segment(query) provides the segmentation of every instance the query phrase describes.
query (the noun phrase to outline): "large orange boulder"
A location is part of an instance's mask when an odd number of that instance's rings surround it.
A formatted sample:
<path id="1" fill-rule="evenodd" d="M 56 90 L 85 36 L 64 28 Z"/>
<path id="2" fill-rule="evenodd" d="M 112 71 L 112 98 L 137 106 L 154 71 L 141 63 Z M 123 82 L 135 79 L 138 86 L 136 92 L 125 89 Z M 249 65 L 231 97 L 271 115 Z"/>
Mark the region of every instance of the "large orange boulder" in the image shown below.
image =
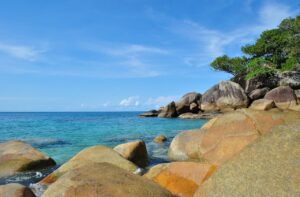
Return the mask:
<path id="1" fill-rule="evenodd" d="M 293 117 L 297 120 L 296 121 L 290 122 L 289 120 L 287 124 L 282 124 L 278 127 L 273 127 L 270 132 L 260 138 L 252 144 L 248 146 L 238 155 L 223 165 L 199 188 L 195 194 L 195 197 L 217 197 L 215 196 L 230 197 L 236 196 L 243 197 L 253 196 L 258 197 L 294 197 L 299 196 L 300 192 L 300 126 L 299 115 Z M 286 113 L 282 113 L 282 117 L 286 115 Z"/>
<path id="2" fill-rule="evenodd" d="M 75 169 L 70 170 L 61 176 L 55 183 L 51 184 L 45 192 L 44 191 L 43 197 L 113 197 L 172 197 L 171 193 L 157 184 L 152 181 L 140 176 L 134 174 L 112 164 L 108 163 L 90 163 L 79 167 Z"/>
<path id="3" fill-rule="evenodd" d="M 55 166 L 55 161 L 51 158 L 34 148 L 30 145 L 20 141 L 7 141 L 9 142 L 0 143 L 0 177 L 10 176 L 16 174 L 16 173 L 25 171 L 30 170 L 34 170 L 51 166 Z"/>
<path id="4" fill-rule="evenodd" d="M 211 176 L 211 174 L 215 171 L 216 167 L 212 165 L 206 163 L 190 162 L 173 162 L 166 164 L 160 164 L 153 167 L 147 172 L 144 176 L 154 181 L 171 192 L 176 196 L 183 197 L 192 197 L 195 192 L 200 185 Z"/>
<path id="5" fill-rule="evenodd" d="M 55 171 L 43 179 L 40 183 L 45 185 L 50 184 L 56 181 L 60 177 L 67 172 L 89 164 L 106 162 L 114 165 L 130 172 L 134 172 L 137 170 L 137 166 L 135 164 L 128 160 L 124 158 L 115 151 L 112 149 L 104 146 L 98 145 L 96 146 L 88 147 L 80 152 L 68 161 Z"/>
<path id="6" fill-rule="evenodd" d="M 177 135 L 172 142 L 169 149 L 169 156 L 171 160 L 193 160 L 208 161 L 208 162 L 218 166 L 224 163 L 232 158 L 244 149 L 248 145 L 254 142 L 258 137 L 268 133 L 271 129 L 294 122 L 299 121 L 300 113 L 289 111 L 285 112 L 277 111 L 259 111 L 247 109 L 243 109 L 232 112 L 229 112 L 223 115 L 217 117 L 211 120 L 201 129 L 183 132 Z"/>

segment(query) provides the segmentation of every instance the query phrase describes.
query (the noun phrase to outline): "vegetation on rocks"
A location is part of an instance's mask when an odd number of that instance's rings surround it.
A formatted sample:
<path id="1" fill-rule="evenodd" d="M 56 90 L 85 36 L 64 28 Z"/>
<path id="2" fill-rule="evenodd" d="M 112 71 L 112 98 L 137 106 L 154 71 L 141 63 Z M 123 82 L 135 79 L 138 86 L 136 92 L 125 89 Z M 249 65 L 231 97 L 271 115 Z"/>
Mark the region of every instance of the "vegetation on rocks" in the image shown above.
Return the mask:
<path id="1" fill-rule="evenodd" d="M 243 47 L 242 46 L 242 51 L 245 55 L 241 57 L 235 57 L 231 58 L 226 55 L 218 57 L 211 63 L 211 67 L 217 70 L 224 71 L 230 73 L 235 76 L 242 75 L 247 79 L 251 79 L 258 76 L 268 75 L 272 75 L 276 73 L 280 73 L 284 71 L 290 71 L 295 69 L 300 63 L 300 14 L 294 18 L 288 18 L 282 21 L 278 27 L 274 29 L 268 30 L 263 32 L 254 44 L 249 44 Z"/>

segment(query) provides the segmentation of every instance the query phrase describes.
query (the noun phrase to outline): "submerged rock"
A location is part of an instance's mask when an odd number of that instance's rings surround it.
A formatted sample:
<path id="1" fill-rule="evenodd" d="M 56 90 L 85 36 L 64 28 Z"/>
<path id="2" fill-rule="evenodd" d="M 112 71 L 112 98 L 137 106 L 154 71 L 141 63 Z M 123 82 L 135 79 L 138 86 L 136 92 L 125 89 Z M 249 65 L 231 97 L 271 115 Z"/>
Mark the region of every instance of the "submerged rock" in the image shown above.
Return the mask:
<path id="1" fill-rule="evenodd" d="M 27 187 L 24 186 L 20 184 L 12 183 L 11 184 L 1 185 L 0 186 L 0 196 L 3 197 L 35 197 L 34 193 Z"/>
<path id="2" fill-rule="evenodd" d="M 297 99 L 293 89 L 292 89 L 288 86 L 281 86 L 274 89 L 273 89 L 266 94 L 264 98 L 268 100 L 272 100 L 274 101 L 276 106 L 281 109 L 287 109 L 297 104 Z"/>
<path id="3" fill-rule="evenodd" d="M 19 172 L 23 172 L 29 170 L 34 170 L 56 165 L 55 161 L 51 158 L 42 153 L 30 145 L 20 141 L 7 141 L 9 142 L 0 143 L 0 177 L 2 177 L 14 175 Z"/>
<path id="4" fill-rule="evenodd" d="M 163 135 L 159 135 L 155 137 L 153 141 L 157 143 L 162 143 L 166 141 L 167 141 L 167 137 Z"/>
<path id="5" fill-rule="evenodd" d="M 294 121 L 287 124 L 283 124 L 279 127 L 273 127 L 269 133 L 263 136 L 247 147 L 237 156 L 220 167 L 198 190 L 195 195 L 195 197 L 211 197 L 215 196 L 230 197 L 235 196 L 246 197 L 250 196 L 261 197 L 271 196 L 286 197 L 295 197 L 300 195 L 300 151 L 300 141 L 300 121 Z M 282 113 L 283 117 L 287 113 Z M 299 116 L 294 116 L 299 120 Z"/>
<path id="6" fill-rule="evenodd" d="M 81 166 L 75 169 L 69 171 L 63 175 L 54 183 L 50 185 L 43 195 L 43 197 L 81 197 L 85 196 L 102 197 L 110 196 L 111 197 L 131 197 L 135 196 L 152 197 L 169 197 L 173 196 L 169 192 L 153 182 L 143 177 L 136 175 L 116 166 L 112 164 L 106 163 L 95 163 Z"/>
<path id="7" fill-rule="evenodd" d="M 144 141 L 140 140 L 132 142 L 130 142 L 123 144 L 121 144 L 115 147 L 114 150 L 118 152 L 121 156 L 130 161 L 134 163 L 140 167 L 146 167 L 148 163 L 148 153 Z"/>
<path id="8" fill-rule="evenodd" d="M 110 148 L 104 146 L 98 145 L 97 146 L 93 146 L 85 149 L 81 151 L 55 171 L 43 179 L 40 183 L 42 184 L 46 184 L 46 185 L 54 182 L 60 177 L 67 172 L 88 164 L 94 164 L 106 162 L 114 165 L 126 170 L 130 172 L 133 172 L 137 170 L 137 166 L 130 161 L 129 161 L 118 154 L 117 152 Z"/>
<path id="9" fill-rule="evenodd" d="M 274 111 L 258 111 L 247 109 L 242 109 L 219 116 L 211 120 L 201 129 L 190 131 L 186 131 L 179 134 L 174 138 L 170 146 L 168 155 L 171 160 L 194 160 L 207 161 L 218 166 L 231 159 L 248 145 L 255 141 L 258 137 L 267 133 L 273 128 L 299 121 L 300 113 L 290 111 L 286 112 Z"/>
<path id="10" fill-rule="evenodd" d="M 182 114 L 177 118 L 186 119 L 211 119 L 219 115 L 221 113 L 207 112 L 205 113 L 200 113 L 196 114 L 192 113 L 186 113 Z"/>
<path id="11" fill-rule="evenodd" d="M 213 111 L 226 110 L 231 109 L 244 108 L 248 106 L 248 98 L 244 91 L 240 85 L 231 81 L 222 81 L 222 82 L 214 86 L 206 92 L 204 93 L 202 97 L 201 110 L 206 111 Z"/>
<path id="12" fill-rule="evenodd" d="M 157 117 L 159 113 L 159 111 L 155 110 L 151 110 L 147 112 L 145 112 L 139 115 L 141 117 Z"/>
<path id="13" fill-rule="evenodd" d="M 167 189 L 171 192 L 176 196 L 188 197 L 193 195 L 200 185 L 209 178 L 216 168 L 213 165 L 195 162 L 174 162 L 167 164 L 160 164 L 153 167 L 147 172 L 144 176 L 150 179 Z"/>

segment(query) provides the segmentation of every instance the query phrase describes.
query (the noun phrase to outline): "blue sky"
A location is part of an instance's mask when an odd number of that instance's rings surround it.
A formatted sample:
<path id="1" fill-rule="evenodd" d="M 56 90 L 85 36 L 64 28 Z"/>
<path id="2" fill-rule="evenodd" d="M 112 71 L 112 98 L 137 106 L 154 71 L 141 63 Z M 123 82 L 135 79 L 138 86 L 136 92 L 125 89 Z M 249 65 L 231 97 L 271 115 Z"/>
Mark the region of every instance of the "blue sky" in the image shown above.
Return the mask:
<path id="1" fill-rule="evenodd" d="M 187 0 L 183 1 L 167 0 L 89 0 L 82 1 L 76 0 L 55 0 L 51 1 L 29 0 L 2 0 L 0 8 L 0 111 L 114 111 L 145 110 L 155 108 L 177 99 L 184 94 L 191 91 L 204 92 L 215 83 L 231 78 L 227 74 L 211 70 L 208 65 L 217 56 L 225 54 L 232 56 L 241 55 L 240 46 L 254 41 L 259 35 L 264 30 L 276 27 L 282 19 L 299 13 L 299 1 L 295 0 L 274 1 L 268 0 Z"/>

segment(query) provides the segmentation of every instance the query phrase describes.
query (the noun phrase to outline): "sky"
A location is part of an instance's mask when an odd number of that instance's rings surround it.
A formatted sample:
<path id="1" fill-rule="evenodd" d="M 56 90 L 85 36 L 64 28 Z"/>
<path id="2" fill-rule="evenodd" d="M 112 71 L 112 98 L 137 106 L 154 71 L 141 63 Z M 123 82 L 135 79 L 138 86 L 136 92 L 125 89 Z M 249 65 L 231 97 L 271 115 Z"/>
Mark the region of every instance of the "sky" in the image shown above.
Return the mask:
<path id="1" fill-rule="evenodd" d="M 186 93 L 194 91 L 203 93 L 213 85 L 223 80 L 227 80 L 232 77 L 228 74 L 212 70 L 208 65 L 215 57 L 226 54 L 230 56 L 241 56 L 240 46 L 253 43 L 262 31 L 276 27 L 282 19 L 300 14 L 299 0 L 197 0 L 86 0 L 53 0 L 49 1 L 31 0 L 1 0 L 0 13 L 0 111 L 142 111 L 159 107 L 179 98 Z"/>

